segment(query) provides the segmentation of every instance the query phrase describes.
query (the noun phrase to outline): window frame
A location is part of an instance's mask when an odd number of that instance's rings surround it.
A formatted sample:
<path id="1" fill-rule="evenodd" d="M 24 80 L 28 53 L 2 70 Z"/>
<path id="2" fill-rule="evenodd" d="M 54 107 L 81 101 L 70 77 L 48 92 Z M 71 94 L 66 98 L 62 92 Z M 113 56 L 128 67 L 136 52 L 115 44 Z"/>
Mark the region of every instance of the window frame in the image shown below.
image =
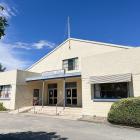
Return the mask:
<path id="1" fill-rule="evenodd" d="M 78 57 L 73 57 L 75 58 L 71 58 L 62 60 L 62 68 L 66 70 L 67 71 L 79 70 L 78 69 Z M 69 66 L 70 62 L 68 61 L 70 61 L 73 60 L 72 64 L 73 62 L 73 66 Z M 73 67 L 72 69 L 70 68 Z"/>
<path id="2" fill-rule="evenodd" d="M 12 91 L 12 86 L 11 85 L 0 85 L 0 100 L 8 100 L 11 99 L 11 91 Z M 7 95 L 8 95 L 8 96 Z M 7 97 L 6 97 L 7 96 Z"/>
<path id="3" fill-rule="evenodd" d="M 95 97 L 95 93 L 96 95 L 95 91 L 96 93 L 95 89 L 96 91 L 95 86 L 97 84 L 92 84 L 91 87 L 92 99 L 97 102 L 114 102 L 120 100 L 118 99 L 123 99 L 123 98 L 122 96 L 122 98 L 99 98 Z M 127 94 L 127 97 L 124 97 L 125 99 L 126 98 L 130 97 L 129 90 L 129 84 L 131 83 L 127 82 L 120 82 L 122 83 L 126 83 L 127 85 L 126 84 L 127 92 L 126 90 Z M 106 84 L 118 84 L 116 83 L 103 83 Z M 100 84 L 99 83 L 99 85 L 100 85 Z"/>

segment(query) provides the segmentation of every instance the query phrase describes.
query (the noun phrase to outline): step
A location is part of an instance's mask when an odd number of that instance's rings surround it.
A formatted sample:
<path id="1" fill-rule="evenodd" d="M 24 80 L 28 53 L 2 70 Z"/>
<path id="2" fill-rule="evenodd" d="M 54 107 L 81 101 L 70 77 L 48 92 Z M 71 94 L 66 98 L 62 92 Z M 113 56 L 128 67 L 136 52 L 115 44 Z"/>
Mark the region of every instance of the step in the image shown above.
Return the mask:
<path id="1" fill-rule="evenodd" d="M 16 114 L 21 113 L 28 112 L 34 107 L 32 106 L 28 106 L 26 107 L 22 107 L 18 109 L 10 111 L 9 113 L 12 114 Z"/>
<path id="2" fill-rule="evenodd" d="M 65 109 L 62 107 L 57 107 L 57 111 L 58 115 L 62 116 L 66 115 L 64 116 L 80 116 L 82 112 L 82 108 L 77 108 L 65 107 Z M 34 113 L 34 112 L 38 114 L 43 114 L 52 115 L 56 115 L 56 107 L 54 106 L 48 106 L 40 107 L 42 106 L 36 106 L 34 111 L 34 108 L 33 108 L 28 112 Z"/>

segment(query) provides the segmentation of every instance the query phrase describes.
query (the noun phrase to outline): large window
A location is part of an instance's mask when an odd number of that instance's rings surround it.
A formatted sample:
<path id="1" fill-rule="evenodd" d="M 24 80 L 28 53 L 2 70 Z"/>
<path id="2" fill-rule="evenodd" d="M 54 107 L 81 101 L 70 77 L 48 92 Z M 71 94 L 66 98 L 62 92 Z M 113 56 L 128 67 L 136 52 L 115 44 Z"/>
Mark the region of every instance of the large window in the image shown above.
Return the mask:
<path id="1" fill-rule="evenodd" d="M 63 69 L 70 71 L 71 70 L 77 70 L 78 68 L 78 58 L 73 58 L 69 59 L 63 60 Z"/>
<path id="2" fill-rule="evenodd" d="M 99 84 L 95 84 L 94 87 L 94 98 L 97 99 L 116 99 L 127 98 L 128 96 L 128 83 L 124 82 L 125 83 L 111 83 Z"/>
<path id="3" fill-rule="evenodd" d="M 10 99 L 11 91 L 11 85 L 2 85 L 4 86 L 0 86 L 0 99 Z"/>

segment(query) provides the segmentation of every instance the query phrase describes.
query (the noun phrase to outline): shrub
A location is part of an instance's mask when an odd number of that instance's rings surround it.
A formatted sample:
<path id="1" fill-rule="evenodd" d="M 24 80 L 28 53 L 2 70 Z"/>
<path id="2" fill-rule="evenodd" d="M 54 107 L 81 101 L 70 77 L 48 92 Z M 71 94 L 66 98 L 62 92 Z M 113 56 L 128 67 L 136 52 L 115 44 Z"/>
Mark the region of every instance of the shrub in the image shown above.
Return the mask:
<path id="1" fill-rule="evenodd" d="M 140 97 L 135 97 L 137 98 L 130 98 L 122 99 L 116 102 L 112 105 L 110 110 L 108 114 L 108 121 L 112 123 L 119 124 L 123 124 L 132 126 L 136 126 L 140 127 Z"/>
<path id="2" fill-rule="evenodd" d="M 0 111 L 6 111 L 7 109 L 2 105 L 4 104 L 0 103 Z"/>

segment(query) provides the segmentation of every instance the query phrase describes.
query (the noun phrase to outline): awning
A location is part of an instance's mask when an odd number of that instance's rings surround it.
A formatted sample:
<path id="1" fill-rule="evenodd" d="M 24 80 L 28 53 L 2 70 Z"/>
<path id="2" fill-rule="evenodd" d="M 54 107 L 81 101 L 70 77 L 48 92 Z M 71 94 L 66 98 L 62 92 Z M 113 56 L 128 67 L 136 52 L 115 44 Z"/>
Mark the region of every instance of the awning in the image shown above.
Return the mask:
<path id="1" fill-rule="evenodd" d="M 127 74 L 122 74 L 110 75 L 98 76 L 94 76 L 90 77 L 90 82 L 94 84 L 107 83 L 111 83 L 126 82 L 130 82 L 131 80 L 131 73 L 125 73 Z"/>
<path id="2" fill-rule="evenodd" d="M 26 78 L 26 82 L 33 81 L 46 80 L 57 79 L 68 78 L 77 77 L 81 77 L 81 73 L 80 72 L 77 72 L 73 73 L 69 73 L 63 74 L 65 73 L 58 73 L 60 74 L 56 73 L 58 74 L 49 75 L 45 75 L 34 77 L 30 77 Z"/>

